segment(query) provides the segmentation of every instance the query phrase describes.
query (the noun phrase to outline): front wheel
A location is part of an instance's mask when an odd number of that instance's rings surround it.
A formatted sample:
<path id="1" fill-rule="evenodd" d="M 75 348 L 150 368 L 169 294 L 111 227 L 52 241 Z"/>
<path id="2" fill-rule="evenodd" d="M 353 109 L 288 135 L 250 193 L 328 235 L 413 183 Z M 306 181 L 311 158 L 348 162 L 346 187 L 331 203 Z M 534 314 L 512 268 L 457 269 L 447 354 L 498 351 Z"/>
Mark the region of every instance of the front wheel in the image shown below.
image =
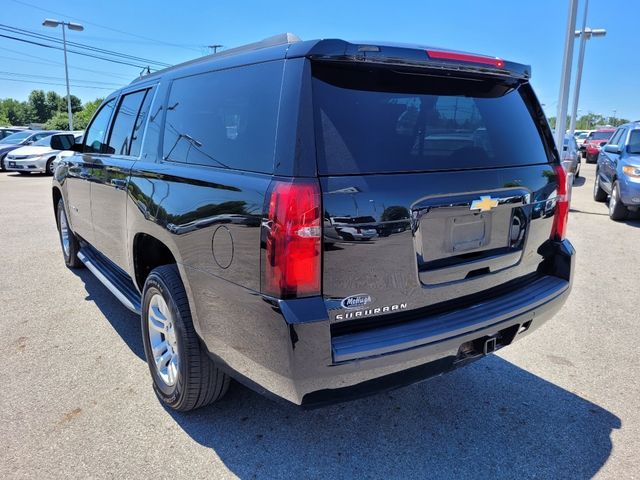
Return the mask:
<path id="1" fill-rule="evenodd" d="M 619 186 L 618 181 L 614 182 L 610 197 L 609 204 L 609 215 L 612 220 L 618 221 L 626 219 L 628 212 L 627 208 L 620 199 Z"/>
<path id="2" fill-rule="evenodd" d="M 228 389 L 230 378 L 217 367 L 209 357 L 194 328 L 185 290 L 176 265 L 166 265 L 154 269 L 149 275 L 144 285 L 141 318 L 144 348 L 147 361 L 153 381 L 154 390 L 163 403 L 178 411 L 188 411 L 205 406 L 222 398 Z"/>
<path id="3" fill-rule="evenodd" d="M 64 201 L 60 199 L 57 206 L 57 223 L 59 235 L 65 263 L 68 267 L 73 269 L 82 267 L 83 264 L 78 257 L 78 253 L 80 249 L 80 245 L 77 238 L 70 228 L 64 206 Z"/>

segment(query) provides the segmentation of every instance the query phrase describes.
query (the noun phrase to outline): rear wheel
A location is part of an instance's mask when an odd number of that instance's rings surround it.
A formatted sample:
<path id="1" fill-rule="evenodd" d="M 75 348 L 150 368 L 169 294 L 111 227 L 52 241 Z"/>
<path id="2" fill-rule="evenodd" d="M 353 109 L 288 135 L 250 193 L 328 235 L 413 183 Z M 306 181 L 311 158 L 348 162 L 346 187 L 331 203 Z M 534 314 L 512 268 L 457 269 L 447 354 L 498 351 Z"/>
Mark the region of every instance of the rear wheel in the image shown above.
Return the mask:
<path id="1" fill-rule="evenodd" d="M 596 174 L 594 184 L 593 196 L 595 201 L 598 202 L 604 202 L 607 198 L 607 193 L 601 188 L 599 179 L 599 175 L 597 171 L 596 170 Z"/>
<path id="2" fill-rule="evenodd" d="M 627 208 L 620 199 L 619 190 L 619 186 L 618 181 L 614 182 L 609 202 L 609 215 L 611 219 L 617 221 L 626 219 L 628 212 Z"/>
<path id="3" fill-rule="evenodd" d="M 164 403 L 175 410 L 188 411 L 205 406 L 222 398 L 228 389 L 230 378 L 219 369 L 209 357 L 194 329 L 186 294 L 176 265 L 166 265 L 154 269 L 149 275 L 144 285 L 141 318 L 145 354 L 152 378 L 155 392 Z"/>
<path id="4" fill-rule="evenodd" d="M 79 241 L 75 235 L 70 229 L 65 210 L 63 201 L 61 198 L 58 202 L 57 210 L 58 230 L 65 263 L 69 268 L 79 268 L 83 266 L 83 264 L 78 257 L 78 253 L 80 249 Z"/>

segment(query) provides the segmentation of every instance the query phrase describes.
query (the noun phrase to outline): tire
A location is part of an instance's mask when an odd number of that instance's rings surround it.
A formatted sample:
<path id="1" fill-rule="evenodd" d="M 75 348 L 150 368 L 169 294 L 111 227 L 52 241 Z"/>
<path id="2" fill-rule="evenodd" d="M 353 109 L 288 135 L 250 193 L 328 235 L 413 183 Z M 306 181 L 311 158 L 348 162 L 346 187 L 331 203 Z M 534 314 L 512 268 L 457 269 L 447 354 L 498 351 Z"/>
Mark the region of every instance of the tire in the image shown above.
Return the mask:
<path id="1" fill-rule="evenodd" d="M 609 215 L 612 220 L 619 221 L 626 219 L 628 214 L 628 208 L 624 205 L 620 199 L 619 190 L 619 185 L 616 180 L 613 185 L 610 197 L 609 204 Z"/>
<path id="2" fill-rule="evenodd" d="M 73 269 L 82 268 L 84 265 L 77 256 L 80 249 L 80 245 L 78 240 L 74 233 L 71 230 L 67 218 L 63 200 L 59 199 L 57 207 L 57 224 L 63 256 L 66 266 Z"/>
<path id="3" fill-rule="evenodd" d="M 581 162 L 579 158 L 578 159 L 576 168 L 576 172 L 574 177 L 575 179 L 579 178 L 580 171 L 581 167 Z"/>
<path id="4" fill-rule="evenodd" d="M 177 411 L 190 411 L 210 404 L 222 398 L 229 388 L 230 377 L 222 372 L 209 357 L 194 328 L 186 293 L 175 264 L 155 268 L 146 279 L 143 291 L 141 322 L 145 354 L 156 394 L 164 404 Z M 161 368 L 156 365 L 156 359 L 160 361 Z"/>
<path id="5" fill-rule="evenodd" d="M 44 173 L 49 176 L 53 176 L 54 175 L 53 166 L 53 162 L 54 158 L 52 158 L 47 161 Z"/>
<path id="6" fill-rule="evenodd" d="M 604 202 L 607 198 L 607 193 L 601 188 L 599 178 L 599 174 L 596 170 L 596 177 L 594 183 L 593 197 L 596 202 Z"/>

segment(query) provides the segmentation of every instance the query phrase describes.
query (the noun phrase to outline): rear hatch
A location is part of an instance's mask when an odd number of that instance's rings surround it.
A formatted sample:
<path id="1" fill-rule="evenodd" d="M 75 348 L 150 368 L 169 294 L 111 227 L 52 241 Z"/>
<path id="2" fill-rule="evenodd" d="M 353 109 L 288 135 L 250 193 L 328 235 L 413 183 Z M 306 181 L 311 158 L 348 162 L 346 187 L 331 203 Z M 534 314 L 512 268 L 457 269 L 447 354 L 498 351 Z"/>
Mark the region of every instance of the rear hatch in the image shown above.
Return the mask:
<path id="1" fill-rule="evenodd" d="M 489 298 L 532 281 L 544 259 L 541 247 L 552 233 L 558 183 L 548 127 L 543 123 L 540 107 L 527 82 L 522 77 L 383 65 L 357 65 L 347 62 L 312 61 L 312 81 L 317 158 L 323 206 L 323 266 L 322 289 L 332 322 L 369 321 L 384 322 L 399 315 L 412 315 L 439 307 L 454 308 Z"/>

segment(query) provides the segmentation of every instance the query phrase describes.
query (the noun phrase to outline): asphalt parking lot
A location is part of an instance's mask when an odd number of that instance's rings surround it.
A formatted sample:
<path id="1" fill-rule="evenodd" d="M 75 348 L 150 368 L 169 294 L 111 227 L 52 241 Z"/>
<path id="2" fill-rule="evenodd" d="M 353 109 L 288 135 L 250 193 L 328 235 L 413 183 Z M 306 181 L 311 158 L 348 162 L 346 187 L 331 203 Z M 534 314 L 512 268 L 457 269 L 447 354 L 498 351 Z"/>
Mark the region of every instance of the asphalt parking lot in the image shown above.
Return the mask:
<path id="1" fill-rule="evenodd" d="M 638 294 L 640 275 L 640 219 L 617 223 L 608 219 L 606 206 L 591 199 L 594 165 L 583 165 L 582 174 L 574 189 L 569 235 L 578 253 L 573 292 L 560 314 L 533 335 L 476 364 L 425 383 L 341 405 L 308 412 L 277 404 L 235 384 L 220 404 L 185 415 L 165 410 L 154 395 L 143 352 L 138 318 L 128 311 L 86 270 L 72 272 L 64 267 L 54 223 L 49 177 L 0 173 L 0 346 L 4 383 L 0 404 L 0 478 L 474 478 L 640 478 L 640 374 Z"/>

